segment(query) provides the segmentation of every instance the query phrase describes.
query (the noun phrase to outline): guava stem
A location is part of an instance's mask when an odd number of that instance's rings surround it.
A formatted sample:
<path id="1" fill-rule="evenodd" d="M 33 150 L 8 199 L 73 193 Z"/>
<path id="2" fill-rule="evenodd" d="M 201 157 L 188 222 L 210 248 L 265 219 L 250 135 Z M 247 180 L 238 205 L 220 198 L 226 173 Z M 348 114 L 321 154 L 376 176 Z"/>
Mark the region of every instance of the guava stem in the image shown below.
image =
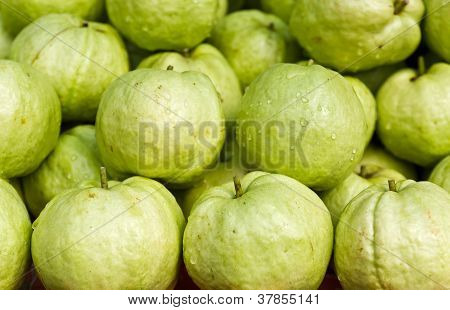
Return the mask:
<path id="1" fill-rule="evenodd" d="M 314 64 L 316 62 L 312 59 L 309 59 L 307 65 L 310 66 Z"/>
<path id="2" fill-rule="evenodd" d="M 406 6 L 407 5 L 409 4 L 409 0 L 396 0 L 394 3 L 394 14 L 397 15 L 401 13 Z"/>
<path id="3" fill-rule="evenodd" d="M 108 187 L 108 181 L 106 169 L 105 167 L 100 167 L 101 186 L 101 188 L 106 189 L 107 191 Z"/>
<path id="4" fill-rule="evenodd" d="M 394 180 L 388 180 L 389 190 L 395 192 L 397 191 L 396 186 L 396 181 Z"/>
<path id="5" fill-rule="evenodd" d="M 419 56 L 418 61 L 418 73 L 420 77 L 422 75 L 425 74 L 426 70 L 425 60 L 423 56 Z"/>
<path id="6" fill-rule="evenodd" d="M 363 165 L 362 165 L 360 169 L 360 173 L 359 175 L 364 178 L 366 178 L 368 175 L 367 166 Z"/>
<path id="7" fill-rule="evenodd" d="M 182 55 L 187 58 L 190 56 L 190 52 L 189 48 L 184 48 L 182 51 Z"/>
<path id="8" fill-rule="evenodd" d="M 173 71 L 174 67 L 171 65 L 170 64 L 167 68 L 167 71 Z"/>
<path id="9" fill-rule="evenodd" d="M 235 198 L 237 198 L 241 197 L 244 193 L 241 183 L 238 177 L 236 176 L 235 175 L 233 179 L 235 188 L 236 195 L 235 193 Z"/>

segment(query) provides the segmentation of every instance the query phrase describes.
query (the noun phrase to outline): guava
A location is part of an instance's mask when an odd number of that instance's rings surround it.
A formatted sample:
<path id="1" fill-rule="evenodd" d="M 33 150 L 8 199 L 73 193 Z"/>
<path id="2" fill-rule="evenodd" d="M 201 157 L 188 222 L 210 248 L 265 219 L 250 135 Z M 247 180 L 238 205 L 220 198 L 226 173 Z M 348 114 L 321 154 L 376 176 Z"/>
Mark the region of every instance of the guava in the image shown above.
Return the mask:
<path id="1" fill-rule="evenodd" d="M 8 60 L 0 60 L 0 123 L 2 127 L 0 134 L 0 178 L 7 178 L 21 177 L 34 171 L 52 150 L 56 145 L 58 139 L 61 121 L 61 108 L 59 100 L 54 90 L 46 77 L 28 65 L 18 63 Z"/>
<path id="2" fill-rule="evenodd" d="M 263 10 L 267 12 L 275 15 L 281 18 L 285 23 L 289 23 L 289 22 L 296 0 L 261 0 L 261 5 Z"/>
<path id="3" fill-rule="evenodd" d="M 237 180 L 208 190 L 196 201 L 188 221 L 184 235 L 184 261 L 189 275 L 201 289 L 317 289 L 323 280 L 331 255 L 333 239 L 333 229 L 329 212 L 316 194 L 301 183 L 287 176 L 255 172 L 243 176 L 242 181 Z"/>
<path id="4" fill-rule="evenodd" d="M 0 59 L 3 59 L 8 57 L 10 52 L 11 42 L 12 44 L 12 38 L 3 26 L 2 18 L 0 14 Z"/>
<path id="5" fill-rule="evenodd" d="M 437 165 L 436 165 L 431 174 L 429 178 L 429 181 L 434 183 L 440 186 L 450 192 L 450 155 L 441 160 Z"/>
<path id="6" fill-rule="evenodd" d="M 128 39 L 140 47 L 151 51 L 160 50 L 179 50 L 196 46 L 209 36 L 215 24 L 223 13 L 223 6 L 220 0 L 204 0 L 198 1 L 176 0 L 106 0 L 108 15 L 111 21 L 122 34 Z"/>
<path id="7" fill-rule="evenodd" d="M 202 44 L 191 51 L 187 50 L 180 53 L 174 52 L 164 52 L 152 55 L 141 62 L 138 68 L 152 68 L 165 70 L 168 66 L 172 66 L 174 71 L 180 72 L 191 71 L 197 71 L 203 73 L 209 77 L 213 83 L 221 97 L 226 120 L 232 122 L 235 120 L 240 108 L 240 102 L 242 95 L 238 78 L 229 64 L 222 54 L 214 46 L 207 44 Z"/>
<path id="8" fill-rule="evenodd" d="M 102 183 L 101 189 L 95 186 L 98 182 L 90 184 L 84 183 L 81 187 L 65 191 L 54 198 L 41 213 L 38 219 L 33 224 L 32 247 L 32 255 L 35 267 L 42 282 L 47 289 L 163 289 L 172 288 L 176 283 L 180 259 L 182 237 L 185 221 L 181 210 L 172 194 L 158 182 L 140 177 L 133 177 L 121 183 L 117 182 Z"/>
<path id="9" fill-rule="evenodd" d="M 60 137 L 57 146 L 35 172 L 23 178 L 23 187 L 27 205 L 33 215 L 37 217 L 47 203 L 62 191 L 76 187 L 80 182 L 88 180 L 99 180 L 99 170 L 102 165 L 100 161 L 96 143 L 95 131 L 95 127 L 91 125 L 80 125 L 63 133 Z"/>
<path id="10" fill-rule="evenodd" d="M 309 55 L 320 63 L 340 71 L 354 72 L 372 69 L 379 66 L 397 63 L 405 59 L 415 51 L 421 41 L 420 21 L 424 13 L 424 5 L 422 0 L 375 0 L 321 1 L 297 0 L 291 16 L 290 23 L 291 32 Z"/>
<path id="11" fill-rule="evenodd" d="M 94 121 L 101 96 L 110 83 L 129 70 L 128 57 L 124 44 L 117 32 L 110 25 L 93 22 L 87 22 L 78 17 L 65 14 L 52 14 L 40 18 L 23 30 L 13 41 L 10 58 L 19 62 L 29 64 L 49 77 L 61 101 L 63 121 Z"/>
<path id="12" fill-rule="evenodd" d="M 14 188 L 4 180 L 0 179 L 0 254 L 0 290 L 15 289 L 19 288 L 24 278 L 24 274 L 27 270 L 31 261 L 30 249 L 31 233 L 31 224 L 28 213 L 24 204 Z"/>
<path id="13" fill-rule="evenodd" d="M 14 36 L 15 36 L 25 27 L 40 17 L 51 14 L 65 13 L 74 15 L 87 20 L 96 20 L 100 18 L 103 12 L 104 4 L 104 0 L 29 0 L 2 0 L 0 4 L 0 12 L 4 20 L 6 29 Z"/>
<path id="14" fill-rule="evenodd" d="M 272 65 L 277 63 L 288 62 L 292 62 L 298 59 L 300 54 L 297 44 L 289 32 L 288 26 L 279 18 L 275 15 L 267 14 L 257 10 L 245 10 L 232 13 L 228 15 L 220 21 L 214 29 L 211 38 L 211 43 L 217 47 L 224 55 L 236 73 L 243 87 L 248 85 L 260 74 Z"/>
<path id="15" fill-rule="evenodd" d="M 245 162 L 252 162 L 261 170 L 283 174 L 291 177 L 316 190 L 326 190 L 334 187 L 347 177 L 361 158 L 366 144 L 368 128 L 363 107 L 352 86 L 344 77 L 319 65 L 304 66 L 293 64 L 279 64 L 271 67 L 257 78 L 249 87 L 243 97 L 241 110 L 237 124 L 237 139 Z"/>
<path id="16" fill-rule="evenodd" d="M 210 79 L 202 73 L 191 71 L 180 73 L 172 70 L 140 69 L 124 75 L 113 83 L 103 95 L 98 112 L 96 126 L 96 136 L 101 158 L 105 165 L 123 175 L 139 175 L 163 180 L 168 183 L 181 186 L 198 180 L 201 175 L 219 156 L 225 137 L 225 122 L 219 95 Z"/>
<path id="17" fill-rule="evenodd" d="M 448 62 L 450 62 L 450 2 L 447 0 L 424 0 L 425 6 L 428 14 L 425 16 L 424 29 L 424 36 L 428 46 L 436 53 L 438 54 Z"/>
<path id="18" fill-rule="evenodd" d="M 426 73 L 422 64 L 418 71 L 409 68 L 401 70 L 390 77 L 383 85 L 377 94 L 378 114 L 378 135 L 388 150 L 398 157 L 421 166 L 431 166 L 450 153 L 450 111 L 449 107 L 450 97 L 450 65 L 445 63 L 434 64 Z"/>
<path id="19" fill-rule="evenodd" d="M 450 258 L 450 248 L 447 243 L 450 238 L 450 195 L 445 190 L 430 182 L 417 182 L 408 180 L 396 183 L 391 181 L 389 185 L 374 185 L 363 191 L 349 203 L 345 209 L 337 226 L 335 237 L 334 262 L 336 271 L 341 284 L 346 289 L 445 289 L 450 287 L 450 272 L 448 265 Z"/>
<path id="20" fill-rule="evenodd" d="M 384 82 L 393 74 L 399 70 L 404 68 L 407 65 L 403 62 L 401 62 L 396 64 L 377 67 L 367 71 L 359 72 L 353 75 L 364 83 L 371 91 L 375 95 Z"/>

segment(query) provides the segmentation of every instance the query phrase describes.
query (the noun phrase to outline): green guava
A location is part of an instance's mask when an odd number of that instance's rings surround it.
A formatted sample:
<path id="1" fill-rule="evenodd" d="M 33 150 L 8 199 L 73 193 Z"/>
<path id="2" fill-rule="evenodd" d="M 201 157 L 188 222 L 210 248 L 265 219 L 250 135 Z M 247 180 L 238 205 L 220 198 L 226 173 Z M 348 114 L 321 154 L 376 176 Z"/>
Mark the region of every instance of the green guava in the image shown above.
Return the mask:
<path id="1" fill-rule="evenodd" d="M 61 108 L 57 95 L 45 76 L 38 72 L 30 66 L 7 60 L 0 60 L 0 123 L 2 127 L 0 134 L 0 178 L 7 178 L 21 177 L 34 171 L 56 145 L 58 139 L 61 121 Z"/>
<path id="2" fill-rule="evenodd" d="M 252 172 L 243 177 L 241 183 L 237 180 L 218 187 L 211 188 L 196 201 L 188 221 L 184 235 L 184 261 L 189 274 L 196 284 L 202 289 L 317 289 L 323 280 L 331 255 L 333 240 L 333 229 L 330 215 L 324 204 L 314 192 L 295 180 L 286 176 L 256 172 Z"/>
<path id="3" fill-rule="evenodd" d="M 353 75 L 353 76 L 357 78 L 361 81 L 370 89 L 373 94 L 376 94 L 384 82 L 393 74 L 399 70 L 404 68 L 407 65 L 403 62 L 401 62 L 396 64 L 377 67 L 370 70 L 366 71 L 359 72 Z"/>
<path id="4" fill-rule="evenodd" d="M 450 287 L 450 272 L 448 265 L 450 258 L 450 248 L 447 243 L 450 238 L 450 195 L 445 190 L 430 182 L 416 182 L 409 180 L 389 185 L 374 185 L 363 191 L 348 204 L 343 213 L 336 229 L 334 259 L 335 269 L 342 286 L 347 289 L 445 289 Z"/>
<path id="5" fill-rule="evenodd" d="M 25 206 L 21 199 L 14 188 L 4 180 L 0 179 L 0 254 L 0 290 L 15 289 L 19 288 L 24 278 L 24 274 L 27 270 L 31 261 L 30 251 L 31 231 L 31 223 Z"/>
<path id="6" fill-rule="evenodd" d="M 124 175 L 139 175 L 163 180 L 168 183 L 183 185 L 196 181 L 207 168 L 218 159 L 225 137 L 225 124 L 220 98 L 211 80 L 202 73 L 191 71 L 181 73 L 170 70 L 140 69 L 123 76 L 112 84 L 103 95 L 98 112 L 96 126 L 96 136 L 101 158 L 105 165 Z"/>
<path id="7" fill-rule="evenodd" d="M 81 125 L 67 131 L 60 136 L 57 146 L 36 171 L 29 175 L 23 178 L 23 187 L 27 205 L 33 215 L 37 217 L 48 202 L 61 192 L 75 187 L 81 182 L 87 180 L 100 180 L 98 171 L 102 165 L 100 161 L 96 143 L 95 131 L 95 127 L 91 125 Z"/>
<path id="8" fill-rule="evenodd" d="M 424 0 L 425 6 L 428 14 L 425 16 L 424 29 L 424 36 L 428 46 L 436 53 L 438 54 L 448 62 L 450 62 L 450 2 L 447 0 Z"/>
<path id="9" fill-rule="evenodd" d="M 29 64 L 49 77 L 61 101 L 63 121 L 94 121 L 102 93 L 116 78 L 129 71 L 128 57 L 124 44 L 117 32 L 110 25 L 84 21 L 80 18 L 65 14 L 52 14 L 36 20 L 34 24 L 27 26 L 13 41 L 10 58 L 16 61 Z"/>
<path id="10" fill-rule="evenodd" d="M 63 13 L 71 14 L 87 20 L 96 20 L 102 16 L 104 5 L 104 0 L 29 0 L 2 0 L 0 3 L 0 12 L 4 20 L 6 29 L 14 36 L 15 36 L 25 27 L 37 19 L 45 15 Z"/>
<path id="11" fill-rule="evenodd" d="M 450 97 L 450 65 L 443 63 L 434 64 L 426 73 L 423 67 L 417 71 L 409 68 L 401 70 L 390 77 L 383 85 L 377 94 L 378 114 L 378 134 L 385 147 L 399 158 L 409 161 L 421 166 L 431 166 L 450 153 L 450 111 L 449 107 Z"/>
<path id="12" fill-rule="evenodd" d="M 297 0 L 290 21 L 291 32 L 309 55 L 320 63 L 331 67 L 337 70 L 354 72 L 372 69 L 379 66 L 397 63 L 405 59 L 415 51 L 421 41 L 421 33 L 419 24 L 424 12 L 424 6 L 422 0 L 367 0 L 335 1 L 321 1 Z"/>
<path id="13" fill-rule="evenodd" d="M 174 71 L 180 72 L 191 71 L 197 71 L 203 73 L 209 77 L 219 93 L 223 103 L 223 108 L 226 120 L 231 122 L 235 120 L 240 108 L 240 102 L 242 95 L 238 78 L 222 54 L 214 47 L 208 44 L 202 44 L 191 51 L 185 51 L 180 53 L 174 52 L 166 52 L 155 54 L 147 58 L 140 64 L 138 68 L 152 68 L 165 70 L 168 66 L 172 66 Z"/>
<path id="14" fill-rule="evenodd" d="M 163 289 L 172 288 L 176 282 L 180 260 L 182 236 L 185 222 L 182 212 L 171 193 L 158 182 L 140 177 L 133 177 L 122 182 L 109 182 L 109 188 L 102 182 L 102 188 L 86 184 L 79 188 L 68 190 L 56 196 L 47 206 L 33 224 L 32 253 L 34 264 L 40 278 L 47 289 Z"/>
<path id="15" fill-rule="evenodd" d="M 289 32 L 288 26 L 279 18 L 273 15 L 264 13 L 257 10 L 246 10 L 229 14 L 218 23 L 213 32 L 211 38 L 211 43 L 217 47 L 225 56 L 236 73 L 243 87 L 248 85 L 260 74 L 272 65 L 277 63 L 288 62 L 292 62 L 298 59 L 300 54 L 297 44 Z"/>
<path id="16" fill-rule="evenodd" d="M 326 190 L 334 187 L 347 177 L 361 158 L 366 144 L 368 127 L 362 105 L 351 84 L 342 76 L 319 65 L 304 66 L 293 64 L 279 64 L 273 66 L 257 78 L 249 87 L 243 97 L 241 110 L 237 124 L 237 138 L 245 162 L 252 162 L 262 170 L 288 175 L 317 190 Z"/>
<path id="17" fill-rule="evenodd" d="M 296 0 L 261 0 L 261 5 L 263 10 L 267 12 L 275 15 L 281 18 L 285 23 L 289 23 L 289 22 Z"/>
<path id="18" fill-rule="evenodd" d="M 223 14 L 223 5 L 220 0 L 203 0 L 199 1 L 181 0 L 106 0 L 108 15 L 111 21 L 122 34 L 128 39 L 140 47 L 151 51 L 160 50 L 179 50 L 196 46 L 209 36 L 216 22 Z"/>
<path id="19" fill-rule="evenodd" d="M 3 59 L 8 57 L 10 52 L 11 42 L 12 44 L 12 38 L 3 26 L 2 18 L 0 14 L 0 59 Z"/>
<path id="20" fill-rule="evenodd" d="M 450 192 L 450 155 L 441 160 L 437 165 L 436 165 L 431 174 L 429 178 L 429 181 L 434 183 L 440 186 Z"/>

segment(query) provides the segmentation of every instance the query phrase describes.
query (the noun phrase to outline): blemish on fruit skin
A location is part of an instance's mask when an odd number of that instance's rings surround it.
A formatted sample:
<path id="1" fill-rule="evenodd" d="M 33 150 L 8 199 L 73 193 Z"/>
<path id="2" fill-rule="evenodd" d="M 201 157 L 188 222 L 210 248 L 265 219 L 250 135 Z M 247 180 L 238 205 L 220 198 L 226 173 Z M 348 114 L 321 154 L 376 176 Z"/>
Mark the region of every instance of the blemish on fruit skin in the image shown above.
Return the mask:
<path id="1" fill-rule="evenodd" d="M 21 124 L 26 124 L 27 120 L 24 116 L 22 119 L 21 117 Z"/>
<path id="2" fill-rule="evenodd" d="M 88 196 L 90 197 L 88 198 L 95 198 L 96 197 L 95 193 L 89 192 Z"/>

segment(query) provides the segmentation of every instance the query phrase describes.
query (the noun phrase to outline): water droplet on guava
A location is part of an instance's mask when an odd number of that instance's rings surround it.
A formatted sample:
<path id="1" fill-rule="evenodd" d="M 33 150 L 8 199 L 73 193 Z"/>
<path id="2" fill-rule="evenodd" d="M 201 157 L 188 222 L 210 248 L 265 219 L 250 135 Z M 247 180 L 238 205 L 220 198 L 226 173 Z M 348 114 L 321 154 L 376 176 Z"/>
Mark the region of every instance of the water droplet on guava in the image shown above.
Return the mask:
<path id="1" fill-rule="evenodd" d="M 309 101 L 306 97 L 302 97 L 302 99 L 301 99 L 303 103 L 308 103 Z"/>
<path id="2" fill-rule="evenodd" d="M 331 136 L 331 139 L 334 140 L 336 139 L 336 135 L 334 132 Z"/>

